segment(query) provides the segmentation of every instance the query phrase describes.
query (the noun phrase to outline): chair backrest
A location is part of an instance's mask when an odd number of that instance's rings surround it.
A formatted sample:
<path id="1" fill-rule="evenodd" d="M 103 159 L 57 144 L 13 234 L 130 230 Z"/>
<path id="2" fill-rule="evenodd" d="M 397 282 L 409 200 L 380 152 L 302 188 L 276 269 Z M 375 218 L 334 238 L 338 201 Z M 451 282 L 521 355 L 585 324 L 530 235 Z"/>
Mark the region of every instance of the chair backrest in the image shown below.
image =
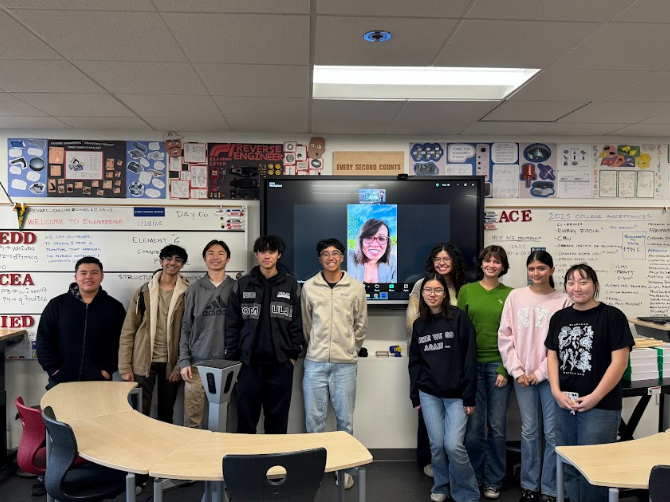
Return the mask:
<path id="1" fill-rule="evenodd" d="M 305 502 L 312 502 L 318 490 L 324 475 L 327 453 L 324 447 L 310 450 L 278 454 L 248 455 L 228 455 L 223 458 L 223 470 L 226 489 L 231 502 L 260 501 Z M 284 478 L 277 480 L 268 478 L 268 471 L 272 468 L 280 465 L 287 472 Z"/>
<path id="2" fill-rule="evenodd" d="M 15 403 L 22 425 L 23 429 L 17 453 L 17 460 L 18 466 L 24 471 L 36 475 L 40 475 L 44 474 L 45 470 L 44 466 L 35 464 L 35 457 L 38 451 L 45 446 L 46 434 L 46 429 L 39 409 L 29 407 L 25 405 L 21 395 L 15 399 Z"/>
<path id="3" fill-rule="evenodd" d="M 649 485 L 649 497 L 651 502 L 662 502 L 667 501 L 670 493 L 670 466 L 666 465 L 658 465 L 653 467 L 650 474 Z"/>
<path id="4" fill-rule="evenodd" d="M 44 482 L 47 493 L 57 500 L 69 500 L 69 498 L 63 491 L 62 487 L 64 478 L 72 467 L 78 455 L 78 449 L 76 439 L 70 426 L 57 420 L 52 408 L 49 406 L 42 411 L 42 417 L 50 436 L 51 444 L 48 460 L 48 466 L 45 476 Z"/>

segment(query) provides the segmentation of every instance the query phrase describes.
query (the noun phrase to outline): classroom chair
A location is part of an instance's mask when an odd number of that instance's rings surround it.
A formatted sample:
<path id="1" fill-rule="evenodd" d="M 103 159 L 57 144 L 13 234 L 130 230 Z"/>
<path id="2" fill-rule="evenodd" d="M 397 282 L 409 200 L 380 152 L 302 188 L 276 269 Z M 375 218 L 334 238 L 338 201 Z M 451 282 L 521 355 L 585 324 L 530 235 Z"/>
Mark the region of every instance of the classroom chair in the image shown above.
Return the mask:
<path id="1" fill-rule="evenodd" d="M 327 453 L 325 447 L 308 450 L 288 453 L 252 455 L 227 455 L 222 459 L 225 485 L 230 502 L 267 501 L 298 502 L 312 502 L 320 486 L 324 475 Z M 274 467 L 282 467 L 286 474 L 282 477 L 269 475 L 269 470 Z"/>
<path id="2" fill-rule="evenodd" d="M 42 417 L 50 436 L 51 446 L 48 461 L 48 468 L 45 475 L 45 485 L 47 493 L 52 497 L 60 502 L 97 502 L 106 499 L 112 499 L 126 491 L 126 473 L 91 463 L 87 463 L 78 467 L 74 466 L 78 453 L 77 442 L 71 427 L 67 424 L 58 421 L 51 407 L 47 407 L 42 412 Z"/>
<path id="3" fill-rule="evenodd" d="M 664 465 L 658 465 L 653 467 L 650 474 L 649 485 L 649 494 L 650 502 L 662 502 L 670 500 L 670 466 Z"/>

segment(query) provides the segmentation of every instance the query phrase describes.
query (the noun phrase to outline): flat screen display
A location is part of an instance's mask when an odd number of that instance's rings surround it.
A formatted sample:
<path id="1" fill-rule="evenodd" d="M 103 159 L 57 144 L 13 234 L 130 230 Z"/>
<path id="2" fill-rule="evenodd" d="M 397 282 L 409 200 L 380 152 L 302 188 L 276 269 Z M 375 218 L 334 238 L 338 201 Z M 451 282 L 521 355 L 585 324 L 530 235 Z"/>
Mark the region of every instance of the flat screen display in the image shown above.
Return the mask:
<path id="1" fill-rule="evenodd" d="M 261 194 L 261 233 L 281 236 L 287 247 L 279 262 L 302 283 L 322 270 L 316 250 L 317 241 L 335 237 L 347 247 L 342 268 L 365 284 L 369 305 L 393 305 L 406 304 L 415 282 L 424 276 L 424 262 L 431 248 L 438 242 L 451 242 L 460 249 L 472 274 L 476 256 L 483 247 L 484 211 L 484 178 L 480 176 L 448 177 L 411 177 L 403 180 L 395 177 L 320 176 L 316 177 L 284 176 L 263 179 Z"/>

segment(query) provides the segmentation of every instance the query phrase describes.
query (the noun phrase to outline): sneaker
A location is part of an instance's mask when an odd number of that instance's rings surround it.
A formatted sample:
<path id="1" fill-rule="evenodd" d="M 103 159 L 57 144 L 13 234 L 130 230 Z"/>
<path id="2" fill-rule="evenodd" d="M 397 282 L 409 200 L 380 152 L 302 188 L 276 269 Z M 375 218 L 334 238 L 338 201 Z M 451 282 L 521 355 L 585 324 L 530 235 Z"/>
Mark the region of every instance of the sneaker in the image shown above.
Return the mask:
<path id="1" fill-rule="evenodd" d="M 526 489 L 522 489 L 522 494 L 520 500 L 519 498 L 519 502 L 537 502 L 539 493 L 531 490 Z"/>
<path id="2" fill-rule="evenodd" d="M 443 502 L 447 499 L 447 495 L 445 494 L 440 493 L 432 492 L 430 498 L 432 502 Z"/>
<path id="3" fill-rule="evenodd" d="M 433 469 L 432 464 L 426 464 L 428 465 L 424 466 L 423 471 L 426 476 L 433 478 Z"/>
<path id="4" fill-rule="evenodd" d="M 484 492 L 484 497 L 488 499 L 495 499 L 499 498 L 500 494 L 500 488 L 497 488 L 489 485 L 485 485 Z"/>
<path id="5" fill-rule="evenodd" d="M 554 496 L 546 495 L 542 494 L 539 500 L 541 502 L 556 502 L 556 497 Z"/>
<path id="6" fill-rule="evenodd" d="M 354 486 L 354 480 L 352 475 L 347 473 L 344 473 L 344 487 L 346 491 Z M 339 486 L 337 477 L 337 473 L 335 473 L 336 475 L 336 486 Z"/>

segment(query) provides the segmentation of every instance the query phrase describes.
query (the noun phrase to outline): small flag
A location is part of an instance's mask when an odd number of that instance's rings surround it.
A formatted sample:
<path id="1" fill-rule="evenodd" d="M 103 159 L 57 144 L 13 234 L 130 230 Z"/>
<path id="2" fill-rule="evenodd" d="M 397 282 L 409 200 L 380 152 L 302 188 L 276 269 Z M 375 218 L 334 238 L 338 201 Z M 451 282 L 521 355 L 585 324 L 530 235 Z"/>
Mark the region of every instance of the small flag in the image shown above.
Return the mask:
<path id="1" fill-rule="evenodd" d="M 15 203 L 14 206 L 14 211 L 16 211 L 18 220 L 19 228 L 20 231 L 23 227 L 28 210 L 28 208 L 25 203 Z"/>

